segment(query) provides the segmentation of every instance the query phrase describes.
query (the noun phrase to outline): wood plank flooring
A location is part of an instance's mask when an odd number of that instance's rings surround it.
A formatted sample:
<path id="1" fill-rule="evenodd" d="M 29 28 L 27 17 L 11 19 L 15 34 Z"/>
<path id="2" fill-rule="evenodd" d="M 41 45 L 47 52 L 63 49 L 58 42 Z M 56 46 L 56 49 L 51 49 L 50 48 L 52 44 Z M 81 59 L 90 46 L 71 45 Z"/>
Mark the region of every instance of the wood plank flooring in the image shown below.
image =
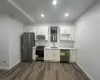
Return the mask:
<path id="1" fill-rule="evenodd" d="M 8 70 L 2 70 L 4 69 L 0 70 L 0 76 L 4 75 L 7 71 Z"/>
<path id="2" fill-rule="evenodd" d="M 26 63 L 22 62 L 20 63 L 12 69 L 8 71 L 0 77 L 0 80 L 90 80 L 76 64 L 74 64 L 60 63 L 44 62 L 38 62 Z"/>

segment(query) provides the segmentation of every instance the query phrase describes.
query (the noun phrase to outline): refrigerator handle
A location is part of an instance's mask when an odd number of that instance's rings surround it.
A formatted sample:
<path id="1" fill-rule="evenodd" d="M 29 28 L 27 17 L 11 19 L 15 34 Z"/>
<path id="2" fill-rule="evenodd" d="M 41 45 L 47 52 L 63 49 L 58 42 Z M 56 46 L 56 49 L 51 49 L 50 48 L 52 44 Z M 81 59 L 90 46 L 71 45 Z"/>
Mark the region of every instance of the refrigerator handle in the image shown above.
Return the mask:
<path id="1" fill-rule="evenodd" d="M 24 47 L 21 48 L 24 49 Z"/>

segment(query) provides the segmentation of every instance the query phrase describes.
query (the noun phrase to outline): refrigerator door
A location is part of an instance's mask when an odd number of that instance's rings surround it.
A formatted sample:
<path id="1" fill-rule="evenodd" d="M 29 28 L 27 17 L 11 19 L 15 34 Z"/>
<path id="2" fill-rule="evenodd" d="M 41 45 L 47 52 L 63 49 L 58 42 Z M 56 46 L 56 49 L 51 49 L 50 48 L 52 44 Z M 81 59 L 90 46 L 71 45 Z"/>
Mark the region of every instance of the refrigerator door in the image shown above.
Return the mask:
<path id="1" fill-rule="evenodd" d="M 33 33 L 32 32 L 30 36 L 32 37 L 30 37 L 31 39 L 30 38 L 32 45 L 33 48 L 35 45 L 35 34 Z"/>
<path id="2" fill-rule="evenodd" d="M 24 62 L 28 61 L 27 60 L 27 50 L 23 50 L 20 52 L 22 52 L 21 56 L 21 60 Z"/>
<path id="3" fill-rule="evenodd" d="M 32 46 L 36 45 L 34 43 L 34 34 L 32 33 L 24 33 L 21 37 L 21 55 L 22 61 L 32 61 Z"/>
<path id="4" fill-rule="evenodd" d="M 22 36 L 22 49 L 25 50 L 32 48 L 31 47 L 31 46 L 30 43 L 31 45 L 30 40 L 30 34 L 28 33 L 24 33 Z"/>
<path id="5" fill-rule="evenodd" d="M 32 58 L 32 50 L 27 50 L 27 61 L 29 62 L 33 61 Z"/>

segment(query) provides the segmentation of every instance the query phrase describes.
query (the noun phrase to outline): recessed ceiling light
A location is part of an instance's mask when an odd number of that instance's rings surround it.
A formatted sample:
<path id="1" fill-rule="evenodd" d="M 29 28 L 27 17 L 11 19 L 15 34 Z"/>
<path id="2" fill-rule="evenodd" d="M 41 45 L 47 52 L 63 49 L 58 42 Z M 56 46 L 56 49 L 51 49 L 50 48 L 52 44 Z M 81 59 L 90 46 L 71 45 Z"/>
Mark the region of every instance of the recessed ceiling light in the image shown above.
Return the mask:
<path id="1" fill-rule="evenodd" d="M 44 16 L 44 14 L 41 14 L 42 19 Z"/>
<path id="2" fill-rule="evenodd" d="M 57 4 L 57 0 L 53 0 L 52 4 L 55 5 Z"/>
<path id="3" fill-rule="evenodd" d="M 66 13 L 65 16 L 66 17 L 70 14 Z"/>

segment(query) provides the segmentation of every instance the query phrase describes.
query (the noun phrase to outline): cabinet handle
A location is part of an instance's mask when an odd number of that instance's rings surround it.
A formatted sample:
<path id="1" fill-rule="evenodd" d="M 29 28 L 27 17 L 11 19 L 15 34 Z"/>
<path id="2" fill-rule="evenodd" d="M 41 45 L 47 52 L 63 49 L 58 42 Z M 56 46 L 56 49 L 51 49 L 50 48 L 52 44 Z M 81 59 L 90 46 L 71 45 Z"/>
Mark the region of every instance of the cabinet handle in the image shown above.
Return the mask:
<path id="1" fill-rule="evenodd" d="M 24 47 L 21 48 L 24 49 Z"/>

